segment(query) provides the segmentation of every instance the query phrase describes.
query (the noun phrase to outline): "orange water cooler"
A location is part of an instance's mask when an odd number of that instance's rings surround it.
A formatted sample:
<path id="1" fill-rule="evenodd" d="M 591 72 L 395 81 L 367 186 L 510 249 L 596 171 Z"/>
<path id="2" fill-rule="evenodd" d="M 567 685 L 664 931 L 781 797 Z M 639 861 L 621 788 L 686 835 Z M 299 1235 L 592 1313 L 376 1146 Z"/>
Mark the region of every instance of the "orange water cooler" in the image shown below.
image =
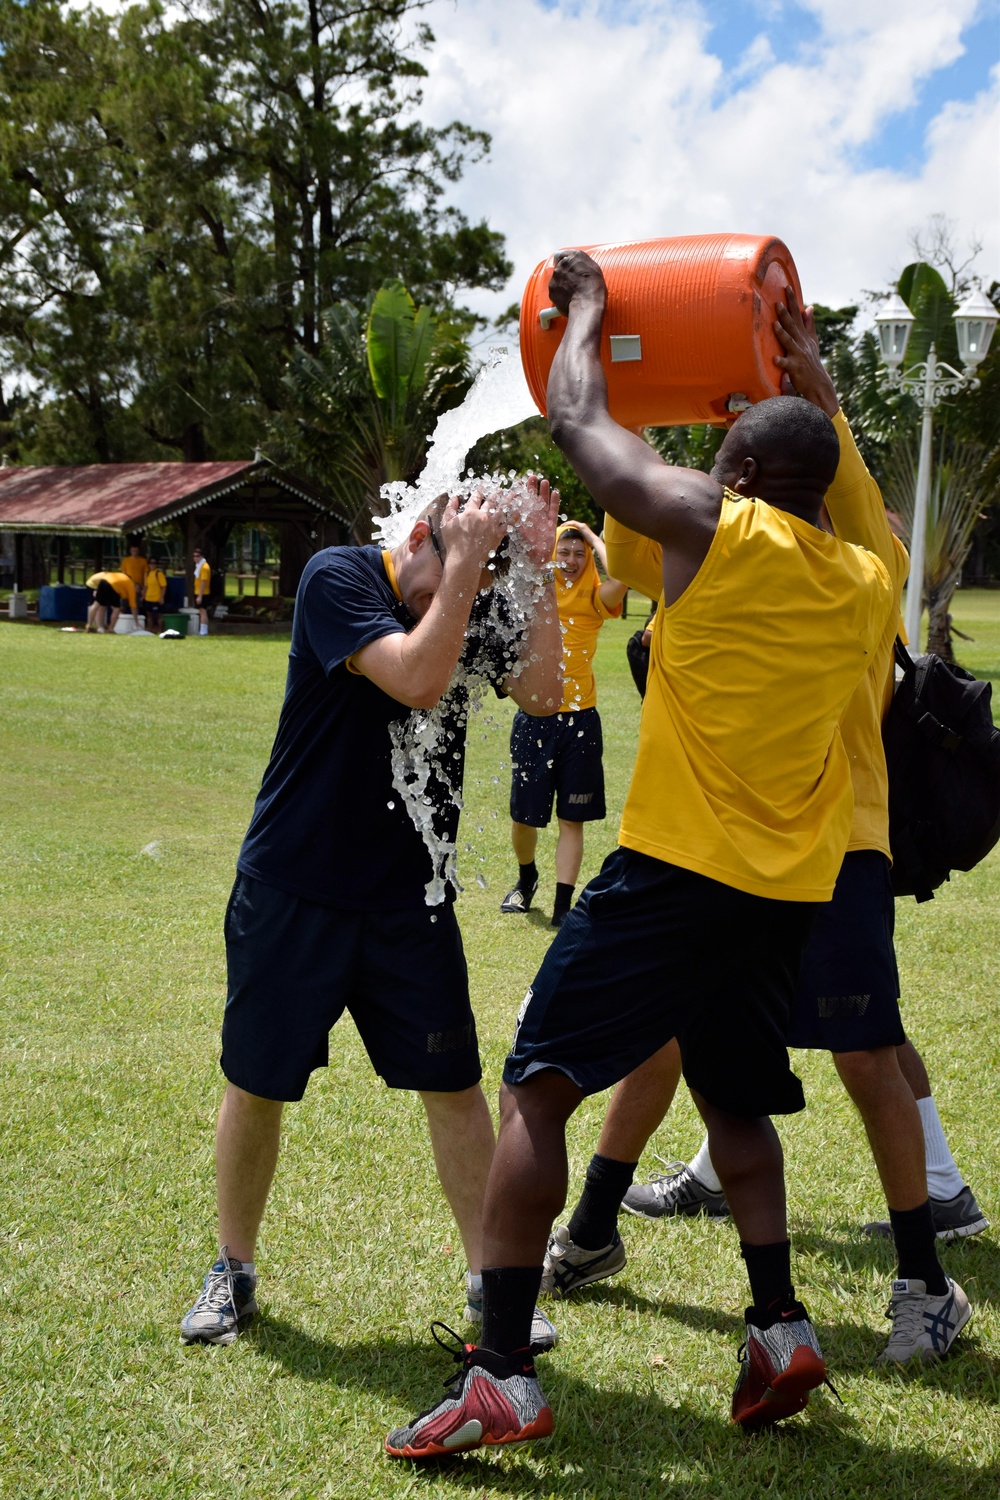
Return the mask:
<path id="1" fill-rule="evenodd" d="M 731 422 L 746 406 L 780 393 L 780 373 L 772 358 L 782 352 L 773 330 L 776 304 L 790 284 L 801 302 L 799 278 L 787 247 L 775 237 L 721 234 L 582 246 L 601 265 L 608 287 L 608 305 L 603 327 L 601 356 L 607 379 L 611 415 L 624 426 L 660 426 Z M 548 374 L 567 322 L 552 306 L 547 290 L 554 260 L 550 257 L 531 274 L 520 306 L 520 351 L 527 383 L 540 412 L 545 415 Z"/>

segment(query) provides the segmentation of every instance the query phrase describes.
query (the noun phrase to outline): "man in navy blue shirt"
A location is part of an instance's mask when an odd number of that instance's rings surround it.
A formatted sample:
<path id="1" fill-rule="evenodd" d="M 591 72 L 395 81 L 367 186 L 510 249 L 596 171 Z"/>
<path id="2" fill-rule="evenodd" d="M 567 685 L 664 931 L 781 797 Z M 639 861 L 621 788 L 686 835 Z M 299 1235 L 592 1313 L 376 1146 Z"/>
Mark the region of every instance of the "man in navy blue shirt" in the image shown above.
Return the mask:
<path id="1" fill-rule="evenodd" d="M 331 547 L 309 560 L 297 594 L 286 690 L 272 753 L 240 855 L 226 918 L 228 981 L 221 1064 L 227 1081 L 216 1134 L 220 1254 L 180 1329 L 185 1342 L 231 1343 L 256 1311 L 255 1243 L 277 1160 L 283 1103 L 302 1098 L 311 1071 L 327 1065 L 329 1032 L 345 1009 L 350 1012 L 376 1070 L 388 1086 L 418 1091 L 426 1112 L 438 1176 L 461 1232 L 469 1267 L 469 1317 L 479 1314 L 481 1209 L 494 1146 L 492 1118 L 481 1088 L 478 1047 L 452 885 L 444 884 L 393 775 L 393 736 L 412 709 L 432 711 L 447 694 L 484 594 L 494 583 L 493 562 L 512 521 L 502 496 L 476 494 L 465 503 L 439 496 L 395 549 Z M 494 685 L 529 713 L 551 714 L 561 702 L 561 636 L 550 580 L 521 639 L 494 665 Z M 437 836 L 453 846 L 458 811 L 446 785 L 460 789 L 467 703 L 452 690 L 446 743 L 450 765 L 427 785 Z M 547 568 L 554 540 L 558 493 L 531 481 L 515 524 L 528 562 Z M 428 906 L 432 886 L 445 898 Z"/>

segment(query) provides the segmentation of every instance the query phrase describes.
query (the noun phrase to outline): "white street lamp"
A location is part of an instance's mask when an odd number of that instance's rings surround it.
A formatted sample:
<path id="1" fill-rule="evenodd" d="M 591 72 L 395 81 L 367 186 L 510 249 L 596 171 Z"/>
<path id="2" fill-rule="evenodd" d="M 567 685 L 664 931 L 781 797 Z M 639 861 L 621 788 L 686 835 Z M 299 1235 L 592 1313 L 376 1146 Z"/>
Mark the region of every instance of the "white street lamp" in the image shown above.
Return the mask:
<path id="1" fill-rule="evenodd" d="M 959 352 L 966 373 L 960 373 L 936 357 L 935 344 L 931 344 L 926 361 L 913 365 L 903 376 L 901 368 L 914 318 L 897 292 L 890 296 L 875 317 L 882 358 L 889 372 L 883 388 L 904 389 L 920 395 L 922 414 L 921 434 L 910 553 L 910 571 L 904 624 L 912 653 L 918 652 L 922 610 L 927 516 L 930 491 L 933 410 L 943 397 L 979 387 L 974 368 L 984 359 L 1000 317 L 987 297 L 978 289 L 954 313 Z"/>

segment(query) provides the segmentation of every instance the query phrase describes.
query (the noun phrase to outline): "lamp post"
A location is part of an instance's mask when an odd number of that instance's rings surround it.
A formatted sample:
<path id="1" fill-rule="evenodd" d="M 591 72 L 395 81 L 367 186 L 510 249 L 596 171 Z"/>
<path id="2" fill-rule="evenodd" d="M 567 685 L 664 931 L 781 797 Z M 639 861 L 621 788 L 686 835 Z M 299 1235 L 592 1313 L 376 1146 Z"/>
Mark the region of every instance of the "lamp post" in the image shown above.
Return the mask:
<path id="1" fill-rule="evenodd" d="M 975 369 L 986 355 L 1000 316 L 984 293 L 977 289 L 957 308 L 953 316 L 961 361 L 965 371 L 961 373 L 937 358 L 935 344 L 931 343 L 926 360 L 914 365 L 903 374 L 901 368 L 915 318 L 897 292 L 891 295 L 875 317 L 882 359 L 889 371 L 884 388 L 908 390 L 919 396 L 922 414 L 921 433 L 910 552 L 910 569 L 904 625 L 912 652 L 919 651 L 919 634 L 923 603 L 927 514 L 931 480 L 933 412 L 943 397 L 979 387 Z"/>

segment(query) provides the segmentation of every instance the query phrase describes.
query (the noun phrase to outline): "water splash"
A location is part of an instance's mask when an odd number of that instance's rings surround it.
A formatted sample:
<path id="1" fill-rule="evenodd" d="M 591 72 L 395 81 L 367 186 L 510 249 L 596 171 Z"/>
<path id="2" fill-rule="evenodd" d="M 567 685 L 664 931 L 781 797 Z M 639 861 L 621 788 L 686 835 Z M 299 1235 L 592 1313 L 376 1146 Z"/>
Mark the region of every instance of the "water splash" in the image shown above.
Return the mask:
<path id="1" fill-rule="evenodd" d="M 496 682 L 519 676 L 528 662 L 519 659 L 522 640 L 540 605 L 554 613 L 556 605 L 539 569 L 530 562 L 516 525 L 510 529 L 510 569 L 488 593 L 478 596 L 466 633 L 466 644 L 447 691 L 432 710 L 417 710 L 390 724 L 392 783 L 430 854 L 433 874 L 425 889 L 425 900 L 431 907 L 445 901 L 449 884 L 460 893 L 455 834 L 442 832 L 442 822 L 455 827 L 463 805 L 462 784 L 465 732 L 471 716 L 479 712 Z M 508 483 L 507 494 L 512 505 L 528 493 L 523 482 Z M 552 701 L 538 707 L 553 709 Z"/>
<path id="2" fill-rule="evenodd" d="M 461 405 L 442 414 L 429 441 L 425 466 L 414 485 L 399 481 L 383 486 L 382 494 L 389 504 L 389 514 L 375 522 L 376 539 L 390 549 L 405 539 L 422 509 L 440 494 L 457 486 L 469 450 L 483 437 L 516 424 L 538 413 L 525 379 L 519 357 L 504 346 L 492 348 Z"/>
<path id="3" fill-rule="evenodd" d="M 519 661 L 521 642 L 543 599 L 552 611 L 556 607 L 537 567 L 530 561 L 517 524 L 518 510 L 531 501 L 523 478 L 500 474 L 461 479 L 467 453 L 480 438 L 524 420 L 536 412 L 519 359 L 505 348 L 492 348 L 463 403 L 440 418 L 430 440 L 426 464 L 416 484 L 395 483 L 382 487 L 390 512 L 376 523 L 376 538 L 384 547 L 393 548 L 406 539 L 417 517 L 442 492 L 478 488 L 501 492 L 512 519 L 508 527 L 510 566 L 488 594 L 480 596 L 473 609 L 463 652 L 447 692 L 432 710 L 416 710 L 390 725 L 392 781 L 430 855 L 433 874 L 425 889 L 425 900 L 431 907 L 444 902 L 450 884 L 459 893 L 456 840 L 441 825 L 455 828 L 462 807 L 463 739 L 470 715 L 478 712 L 494 684 L 506 675 L 519 676 L 525 664 Z"/>

